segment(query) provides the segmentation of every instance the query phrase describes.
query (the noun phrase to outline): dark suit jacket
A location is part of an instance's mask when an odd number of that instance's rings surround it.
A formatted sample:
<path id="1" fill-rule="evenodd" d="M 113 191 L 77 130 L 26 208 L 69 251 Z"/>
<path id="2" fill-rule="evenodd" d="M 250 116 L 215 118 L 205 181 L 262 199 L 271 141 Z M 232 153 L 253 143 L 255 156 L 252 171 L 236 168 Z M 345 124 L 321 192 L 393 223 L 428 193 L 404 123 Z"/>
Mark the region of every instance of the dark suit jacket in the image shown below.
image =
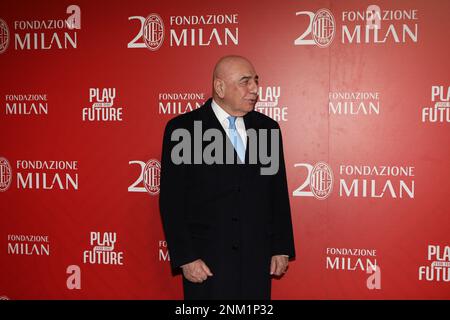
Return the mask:
<path id="1" fill-rule="evenodd" d="M 160 189 L 160 209 L 172 267 L 177 268 L 182 265 L 200 258 L 204 260 L 214 274 L 201 284 L 192 283 L 183 278 L 185 299 L 270 299 L 271 285 L 271 278 L 269 273 L 271 257 L 278 254 L 286 254 L 291 258 L 295 256 L 293 234 L 284 160 L 280 133 L 279 170 L 275 175 L 260 175 L 261 163 L 248 164 L 249 146 L 247 141 L 246 156 L 246 164 L 188 164 L 174 165 L 171 160 L 171 150 L 178 142 L 171 142 L 171 133 L 178 128 L 185 128 L 194 137 L 194 121 L 202 121 L 203 132 L 210 128 L 217 128 L 223 133 L 224 143 L 231 143 L 211 107 L 211 98 L 201 107 L 191 112 L 175 117 L 167 123 L 164 135 L 162 155 Z M 253 111 L 244 116 L 245 129 L 279 129 L 278 123 L 259 112 Z M 211 142 L 203 142 L 204 147 Z"/>

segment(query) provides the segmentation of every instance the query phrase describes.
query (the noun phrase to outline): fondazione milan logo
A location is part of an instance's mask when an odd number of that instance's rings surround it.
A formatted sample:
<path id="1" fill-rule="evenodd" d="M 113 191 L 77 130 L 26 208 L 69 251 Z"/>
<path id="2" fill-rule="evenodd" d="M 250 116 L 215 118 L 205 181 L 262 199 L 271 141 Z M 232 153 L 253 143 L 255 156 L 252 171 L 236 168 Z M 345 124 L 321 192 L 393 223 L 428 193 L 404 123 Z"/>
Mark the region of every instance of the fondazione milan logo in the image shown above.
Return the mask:
<path id="1" fill-rule="evenodd" d="M 326 47 L 330 45 L 334 37 L 335 31 L 335 22 L 334 18 L 332 14 L 329 10 L 325 9 L 320 9 L 315 15 L 312 23 L 313 27 L 313 38 L 316 43 L 319 47 Z"/>
<path id="2" fill-rule="evenodd" d="M 0 54 L 6 51 L 7 48 L 9 43 L 9 30 L 7 25 L 5 21 L 1 19 L 0 20 Z"/>
<path id="3" fill-rule="evenodd" d="M 163 42 L 164 38 L 164 25 L 162 20 L 160 16 L 156 14 L 150 14 L 146 19 L 143 28 L 143 38 L 148 49 L 153 51 L 158 50 L 161 46 Z"/>
<path id="4" fill-rule="evenodd" d="M 312 192 L 316 198 L 322 200 L 327 198 L 331 194 L 333 182 L 333 175 L 331 169 L 327 164 L 323 162 L 318 162 L 314 167 L 311 173 L 310 184 Z"/>
<path id="5" fill-rule="evenodd" d="M 296 16 L 306 16 L 309 21 L 306 28 L 302 34 L 294 41 L 294 45 L 316 45 L 321 48 L 325 48 L 329 46 L 333 41 L 336 29 L 336 25 L 334 17 L 332 13 L 328 9 L 322 8 L 315 13 L 310 11 L 302 11 L 296 12 Z"/>
<path id="6" fill-rule="evenodd" d="M 159 161 L 152 159 L 147 162 L 147 163 L 144 169 L 143 176 L 144 185 L 147 191 L 152 195 L 158 194 L 160 189 L 160 174 L 161 166 L 159 162 Z"/>
<path id="7" fill-rule="evenodd" d="M 12 175 L 12 170 L 10 165 L 6 158 L 0 157 L 0 192 L 6 191 L 9 187 L 11 183 Z"/>

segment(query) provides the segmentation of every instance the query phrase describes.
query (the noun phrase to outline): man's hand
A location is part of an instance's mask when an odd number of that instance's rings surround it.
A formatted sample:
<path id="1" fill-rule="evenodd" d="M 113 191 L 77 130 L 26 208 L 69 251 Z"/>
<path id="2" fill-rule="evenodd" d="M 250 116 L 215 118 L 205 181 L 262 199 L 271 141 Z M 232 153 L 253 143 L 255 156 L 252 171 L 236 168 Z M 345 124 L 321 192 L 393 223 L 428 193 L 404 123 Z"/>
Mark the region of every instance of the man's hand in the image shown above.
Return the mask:
<path id="1" fill-rule="evenodd" d="M 280 255 L 273 255 L 271 261 L 270 274 L 273 275 L 280 276 L 286 273 L 288 265 L 288 256 Z"/>
<path id="2" fill-rule="evenodd" d="M 200 259 L 199 259 L 181 266 L 183 273 L 184 277 L 188 280 L 195 283 L 201 283 L 206 280 L 208 276 L 213 276 L 213 275 L 207 265 Z"/>

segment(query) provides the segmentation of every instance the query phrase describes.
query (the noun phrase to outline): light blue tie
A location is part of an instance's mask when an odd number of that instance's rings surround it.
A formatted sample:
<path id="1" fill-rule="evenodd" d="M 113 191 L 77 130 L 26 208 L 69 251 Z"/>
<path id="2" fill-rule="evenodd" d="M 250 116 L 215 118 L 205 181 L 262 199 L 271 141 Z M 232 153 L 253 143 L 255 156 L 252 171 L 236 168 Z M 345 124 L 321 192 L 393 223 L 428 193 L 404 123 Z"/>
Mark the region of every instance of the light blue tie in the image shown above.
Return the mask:
<path id="1" fill-rule="evenodd" d="M 246 162 L 245 161 L 245 148 L 242 140 L 238 132 L 237 131 L 235 123 L 236 119 L 236 117 L 232 116 L 228 116 L 229 124 L 230 139 L 242 163 Z"/>

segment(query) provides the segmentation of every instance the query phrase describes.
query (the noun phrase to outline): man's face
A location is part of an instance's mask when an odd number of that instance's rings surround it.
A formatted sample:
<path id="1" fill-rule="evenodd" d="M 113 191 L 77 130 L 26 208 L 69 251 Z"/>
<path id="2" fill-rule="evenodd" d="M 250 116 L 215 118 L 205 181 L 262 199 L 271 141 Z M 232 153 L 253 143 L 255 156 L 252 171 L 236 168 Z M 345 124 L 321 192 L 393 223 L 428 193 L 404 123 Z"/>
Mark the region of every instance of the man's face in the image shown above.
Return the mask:
<path id="1" fill-rule="evenodd" d="M 224 80 L 225 84 L 225 92 L 224 101 L 236 117 L 237 116 L 243 116 L 254 109 L 256 103 L 258 98 L 258 76 L 250 63 L 244 60 L 238 60 L 233 63 L 227 71 L 227 76 Z"/>

